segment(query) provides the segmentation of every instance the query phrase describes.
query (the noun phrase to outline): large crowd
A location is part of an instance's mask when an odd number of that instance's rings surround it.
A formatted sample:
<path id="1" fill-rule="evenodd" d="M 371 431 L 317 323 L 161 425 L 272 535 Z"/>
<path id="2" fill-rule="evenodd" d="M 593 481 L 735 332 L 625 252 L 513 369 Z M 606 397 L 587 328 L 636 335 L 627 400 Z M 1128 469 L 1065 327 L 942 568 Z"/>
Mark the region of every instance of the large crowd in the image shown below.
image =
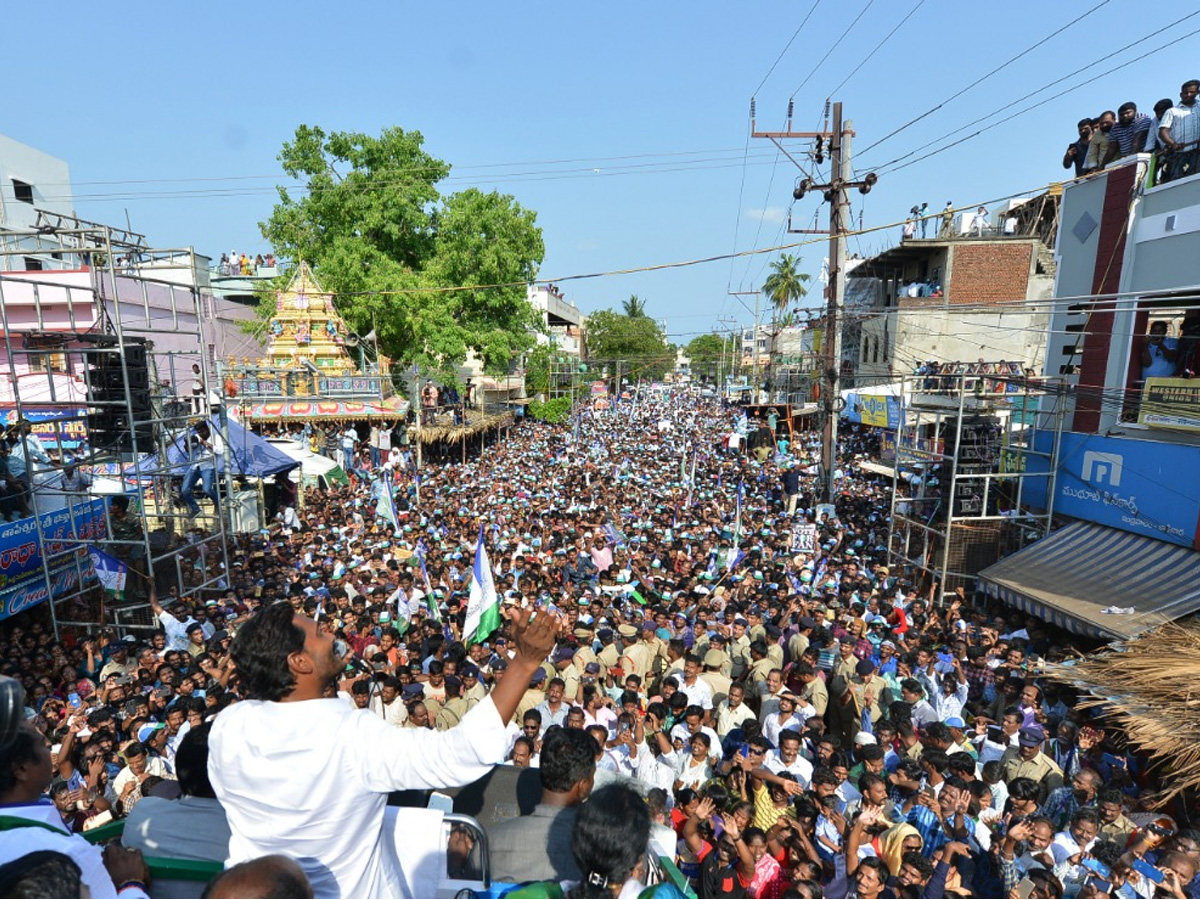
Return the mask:
<path id="1" fill-rule="evenodd" d="M 124 845 L 162 856 L 225 861 L 231 838 L 220 762 L 209 755 L 208 734 L 245 691 L 230 651 L 240 632 L 279 603 L 289 604 L 363 663 L 343 669 L 325 695 L 399 730 L 465 729 L 519 660 L 513 623 L 535 609 L 558 627 L 552 651 L 529 678 L 504 737 L 504 765 L 537 769 L 543 795 L 535 812 L 490 828 L 491 872 L 500 881 L 568 882 L 573 896 L 616 896 L 645 873 L 616 850 L 600 852 L 606 815 L 644 823 L 628 832 L 674 863 L 702 897 L 1200 897 L 1200 834 L 1148 805 L 1157 786 L 1148 761 L 1077 702 L 1072 688 L 1044 676 L 1044 664 L 1072 653 L 1067 635 L 1028 615 L 888 569 L 886 550 L 891 484 L 851 465 L 879 453 L 878 429 L 843 428 L 832 509 L 818 502 L 819 434 L 776 426 L 780 440 L 747 450 L 754 427 L 744 412 L 676 387 L 558 426 L 526 422 L 474 461 L 409 467 L 364 459 L 350 486 L 309 491 L 262 533 L 233 538 L 227 591 L 185 601 L 148 590 L 158 628 L 124 635 L 111 628 L 65 629 L 58 640 L 37 612 L 17 616 L 0 627 L 0 671 L 24 682 L 31 728 L 50 748 L 39 773 L 22 781 L 39 749 L 34 739 L 0 775 L 0 803 L 32 802 L 45 793 L 63 827 L 75 833 L 114 818 L 126 818 Z M 482 533 L 499 599 L 502 625 L 476 644 L 464 632 L 477 546 Z M 395 524 L 377 514 L 381 489 L 394 493 Z M 83 873 L 111 892 L 129 873 Z M 287 830 L 271 837 L 287 853 Z"/>

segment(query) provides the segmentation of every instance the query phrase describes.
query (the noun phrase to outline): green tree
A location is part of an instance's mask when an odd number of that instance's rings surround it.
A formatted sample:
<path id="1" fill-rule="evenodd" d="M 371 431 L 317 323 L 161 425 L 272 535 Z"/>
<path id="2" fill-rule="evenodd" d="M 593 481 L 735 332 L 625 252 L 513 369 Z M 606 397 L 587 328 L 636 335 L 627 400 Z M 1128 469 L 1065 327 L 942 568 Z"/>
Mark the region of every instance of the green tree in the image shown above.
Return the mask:
<path id="1" fill-rule="evenodd" d="M 534 212 L 522 208 L 511 196 L 471 189 L 443 197 L 436 185 L 449 174 L 451 166 L 427 153 L 420 132 L 388 127 L 377 137 L 355 132 L 326 132 L 302 124 L 278 156 L 285 174 L 304 183 L 304 191 L 295 197 L 284 187 L 269 219 L 259 227 L 281 259 L 310 263 L 325 289 L 334 292 L 340 313 L 361 333 L 376 328 L 381 353 L 449 377 L 471 349 L 479 354 L 488 372 L 501 373 L 531 344 L 535 316 L 525 297 L 525 283 L 534 278 L 545 251 Z M 482 288 L 460 289 L 468 285 L 489 285 Z"/>
<path id="2" fill-rule="evenodd" d="M 631 317 L 619 314 L 609 308 L 588 315 L 585 326 L 588 363 L 595 360 L 623 360 L 629 365 L 622 372 L 624 377 L 658 379 L 673 368 L 675 357 L 657 323 L 647 316 Z"/>
<path id="3" fill-rule="evenodd" d="M 622 308 L 623 314 L 629 318 L 645 318 L 646 314 L 645 310 L 646 306 L 645 302 L 635 294 L 632 294 L 627 300 L 623 301 Z"/>
<path id="4" fill-rule="evenodd" d="M 726 336 L 708 334 L 695 337 L 686 345 L 685 352 L 690 361 L 692 375 L 716 378 L 720 369 L 729 374 L 736 368 L 738 357 L 733 341 Z"/>
<path id="5" fill-rule="evenodd" d="M 553 355 L 553 348 L 549 345 L 537 345 L 526 354 L 525 365 L 525 385 L 526 393 L 531 396 L 548 393 L 550 378 L 550 365 Z"/>
<path id="6" fill-rule="evenodd" d="M 774 388 L 774 369 L 776 340 L 780 332 L 791 324 L 793 317 L 792 305 L 804 297 L 807 292 L 806 283 L 810 280 L 810 276 L 797 270 L 800 263 L 800 258 L 784 253 L 770 265 L 771 271 L 762 288 L 772 303 L 771 350 L 766 373 L 766 381 Z"/>
<path id="7" fill-rule="evenodd" d="M 771 273 L 766 280 L 762 288 L 772 303 L 776 314 L 781 315 L 786 313 L 791 305 L 804 297 L 807 292 L 806 283 L 810 280 L 810 276 L 797 270 L 800 263 L 800 258 L 784 252 L 779 258 L 770 264 Z"/>

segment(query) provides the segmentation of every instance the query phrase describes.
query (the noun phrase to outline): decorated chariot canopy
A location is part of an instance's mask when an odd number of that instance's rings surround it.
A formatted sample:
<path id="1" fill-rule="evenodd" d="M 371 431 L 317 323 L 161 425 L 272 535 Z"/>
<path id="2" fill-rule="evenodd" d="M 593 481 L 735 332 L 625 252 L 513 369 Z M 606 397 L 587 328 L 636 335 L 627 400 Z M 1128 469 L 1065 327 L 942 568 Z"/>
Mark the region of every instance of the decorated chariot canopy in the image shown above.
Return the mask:
<path id="1" fill-rule="evenodd" d="M 401 398 L 393 397 L 386 402 L 380 403 L 346 400 L 305 400 L 257 402 L 234 408 L 236 415 L 252 421 L 269 422 L 312 420 L 402 420 L 408 412 L 409 403 Z"/>
<path id="2" fill-rule="evenodd" d="M 324 372 L 332 374 L 349 374 L 358 372 L 358 367 L 346 344 L 350 332 L 345 322 L 335 309 L 333 295 L 322 290 L 307 263 L 302 261 L 286 288 L 277 292 L 275 313 L 268 326 L 267 365 L 274 368 L 285 368 L 307 363 Z"/>

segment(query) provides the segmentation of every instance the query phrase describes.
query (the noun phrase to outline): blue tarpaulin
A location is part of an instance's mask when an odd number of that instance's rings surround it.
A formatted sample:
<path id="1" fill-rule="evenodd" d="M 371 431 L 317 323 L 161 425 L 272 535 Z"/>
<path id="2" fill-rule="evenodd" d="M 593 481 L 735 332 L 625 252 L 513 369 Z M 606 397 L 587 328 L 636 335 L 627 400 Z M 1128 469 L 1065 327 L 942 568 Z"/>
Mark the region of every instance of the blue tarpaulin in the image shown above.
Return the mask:
<path id="1" fill-rule="evenodd" d="M 231 453 L 234 473 L 238 475 L 264 478 L 296 468 L 300 463 L 257 435 L 230 419 L 228 423 L 228 440 Z M 191 430 L 175 438 L 167 449 L 168 464 L 182 476 L 189 464 L 185 441 Z M 209 421 L 212 432 L 224 435 L 218 416 L 213 415 Z M 224 458 L 218 458 L 218 471 L 223 473 L 225 466 Z"/>

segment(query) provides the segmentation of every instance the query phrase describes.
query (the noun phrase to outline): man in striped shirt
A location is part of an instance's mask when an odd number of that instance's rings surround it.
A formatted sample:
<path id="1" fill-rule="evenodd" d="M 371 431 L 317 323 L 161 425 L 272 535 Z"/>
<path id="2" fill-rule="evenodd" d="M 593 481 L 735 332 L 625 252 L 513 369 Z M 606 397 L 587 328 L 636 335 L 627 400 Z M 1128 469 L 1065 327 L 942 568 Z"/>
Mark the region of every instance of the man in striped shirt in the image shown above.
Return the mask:
<path id="1" fill-rule="evenodd" d="M 1110 143 L 1105 165 L 1118 158 L 1122 158 L 1140 152 L 1144 149 L 1151 126 L 1151 118 L 1147 115 L 1138 112 L 1135 103 L 1131 101 L 1122 104 L 1118 109 L 1117 121 L 1110 131 Z"/>

